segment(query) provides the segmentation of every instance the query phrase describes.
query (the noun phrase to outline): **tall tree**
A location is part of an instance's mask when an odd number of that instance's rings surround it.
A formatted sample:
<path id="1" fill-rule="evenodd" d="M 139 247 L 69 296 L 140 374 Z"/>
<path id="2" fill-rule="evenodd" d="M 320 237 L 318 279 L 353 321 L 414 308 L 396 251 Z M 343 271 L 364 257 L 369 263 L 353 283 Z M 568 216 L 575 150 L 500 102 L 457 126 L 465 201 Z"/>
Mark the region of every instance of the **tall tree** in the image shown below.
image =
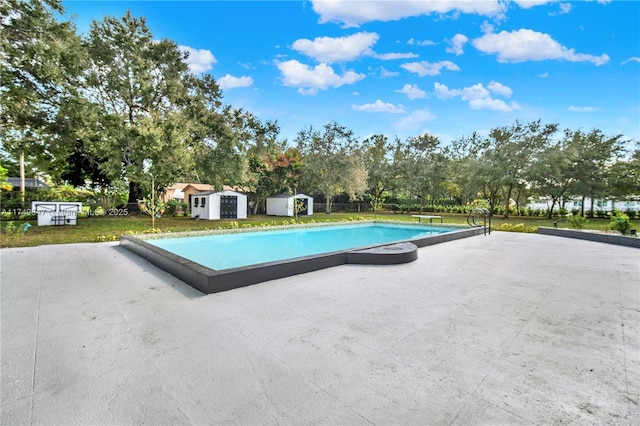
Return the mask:
<path id="1" fill-rule="evenodd" d="M 611 174 L 611 166 L 623 152 L 623 145 L 622 134 L 610 137 L 604 135 L 601 130 L 594 129 L 587 134 L 580 130 L 566 132 L 566 136 L 572 148 L 580 154 L 580 158 L 576 166 L 574 189 L 577 195 L 582 195 L 582 213 L 584 216 L 584 201 L 587 196 L 592 200 L 590 213 L 593 217 L 594 206 L 596 198 L 608 195 L 608 184 Z"/>
<path id="2" fill-rule="evenodd" d="M 300 152 L 295 148 L 289 148 L 283 151 L 272 150 L 268 152 L 262 157 L 256 154 L 249 155 L 250 169 L 250 180 L 245 184 L 251 192 L 254 204 L 253 209 L 254 214 L 260 210 L 266 211 L 265 201 L 271 195 L 283 192 L 288 193 L 296 192 L 299 185 L 301 170 L 303 164 Z"/>
<path id="3" fill-rule="evenodd" d="M 420 209 L 429 198 L 433 199 L 442 190 L 442 186 L 446 172 L 446 165 L 439 149 L 439 138 L 426 133 L 419 136 L 409 138 L 404 142 L 397 140 L 394 152 L 394 167 L 399 186 L 406 192 L 411 203 L 414 196 L 420 199 Z"/>
<path id="4" fill-rule="evenodd" d="M 75 107 L 81 85 L 80 75 L 86 67 L 86 58 L 81 43 L 72 24 L 55 18 L 64 12 L 59 0 L 3 0 L 0 4 L 0 79 L 0 138 L 3 142 L 3 149 L 16 159 L 24 153 L 25 162 L 58 180 L 65 169 L 66 159 L 74 150 L 76 138 L 74 127 L 69 124 L 80 111 Z"/>
<path id="5" fill-rule="evenodd" d="M 100 22 L 92 22 L 86 44 L 91 63 L 86 76 L 86 92 L 94 108 L 87 111 L 94 123 L 81 140 L 91 142 L 92 153 L 107 160 L 101 165 L 104 173 L 113 180 L 124 179 L 129 184 L 129 202 L 136 202 L 141 196 L 141 184 L 149 179 L 145 173 L 152 173 L 159 187 L 169 184 L 182 169 L 191 165 L 191 152 L 187 149 L 191 130 L 186 113 L 190 90 L 197 89 L 185 63 L 186 54 L 180 51 L 174 42 L 167 40 L 155 40 L 147 26 L 144 18 L 137 18 L 128 13 L 120 19 L 109 17 Z"/>
<path id="6" fill-rule="evenodd" d="M 362 142 L 362 156 L 365 167 L 368 173 L 367 186 L 372 206 L 375 210 L 384 202 L 385 196 L 385 192 L 391 189 L 393 180 L 393 172 L 391 166 L 391 146 L 386 136 L 382 135 L 373 135 Z"/>
<path id="7" fill-rule="evenodd" d="M 616 197 L 623 198 L 631 196 L 639 196 L 640 192 L 640 149 L 636 149 L 627 159 L 622 159 L 614 163 L 611 167 L 611 172 L 609 188 L 611 195 Z"/>
<path id="8" fill-rule="evenodd" d="M 512 125 L 493 129 L 490 133 L 489 138 L 491 142 L 491 158 L 495 164 L 492 176 L 502 185 L 503 197 L 505 204 L 504 218 L 508 217 L 510 204 L 514 190 L 524 187 L 525 183 L 524 178 L 527 172 L 527 168 L 531 165 L 538 153 L 547 146 L 558 128 L 558 124 L 548 124 L 543 126 L 540 120 L 524 124 L 517 121 Z"/>
<path id="9" fill-rule="evenodd" d="M 324 126 L 322 131 L 309 126 L 299 132 L 296 139 L 297 147 L 302 155 L 304 164 L 302 171 L 303 184 L 310 192 L 322 194 L 325 198 L 325 213 L 330 213 L 333 200 L 336 196 L 345 193 L 352 198 L 365 192 L 367 175 L 366 170 L 351 130 L 334 122 L 330 122 Z"/>
<path id="10" fill-rule="evenodd" d="M 571 143 L 568 132 L 565 132 L 565 137 L 561 140 L 549 146 L 540 152 L 536 159 L 529 168 L 527 175 L 527 180 L 533 189 L 540 195 L 551 197 L 552 203 L 547 212 L 548 217 L 551 218 L 556 205 L 563 205 L 564 198 L 568 195 L 571 188 L 576 180 L 576 172 L 578 163 L 581 155 Z"/>
<path id="11" fill-rule="evenodd" d="M 479 153 L 488 148 L 489 141 L 475 132 L 470 136 L 463 136 L 453 141 L 450 146 L 445 148 L 446 154 L 450 161 L 448 183 L 455 193 L 460 199 L 460 204 L 465 205 L 472 202 L 478 198 L 484 187 L 483 181 L 477 181 L 475 172 L 478 168 L 479 158 Z"/>

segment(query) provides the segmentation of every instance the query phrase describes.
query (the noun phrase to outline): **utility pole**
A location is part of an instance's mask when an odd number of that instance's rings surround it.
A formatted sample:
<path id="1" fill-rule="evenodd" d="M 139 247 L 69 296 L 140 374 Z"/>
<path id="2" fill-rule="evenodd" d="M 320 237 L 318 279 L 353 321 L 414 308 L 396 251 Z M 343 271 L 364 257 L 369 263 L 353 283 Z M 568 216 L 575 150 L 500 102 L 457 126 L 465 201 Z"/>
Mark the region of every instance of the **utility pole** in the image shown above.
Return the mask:
<path id="1" fill-rule="evenodd" d="M 24 162 L 24 154 L 25 153 L 21 152 L 20 157 L 20 162 L 19 166 L 20 172 L 20 177 L 21 199 L 21 203 L 24 204 L 25 200 L 25 183 Z"/>

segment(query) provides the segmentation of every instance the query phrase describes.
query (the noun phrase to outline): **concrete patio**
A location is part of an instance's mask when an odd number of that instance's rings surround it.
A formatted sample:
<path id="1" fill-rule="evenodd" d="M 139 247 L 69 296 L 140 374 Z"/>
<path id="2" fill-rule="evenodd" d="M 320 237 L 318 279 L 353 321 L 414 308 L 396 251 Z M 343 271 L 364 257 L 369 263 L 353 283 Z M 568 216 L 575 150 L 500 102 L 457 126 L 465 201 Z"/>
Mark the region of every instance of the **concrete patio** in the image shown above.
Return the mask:
<path id="1" fill-rule="evenodd" d="M 418 260 L 409 264 L 388 266 L 346 265 L 206 296 L 113 243 L 63 245 L 1 250 L 1 423 L 5 425 L 50 424 L 332 424 L 460 424 L 640 424 L 640 249 L 541 235 L 496 232 L 489 236 L 478 236 L 419 249 Z"/>

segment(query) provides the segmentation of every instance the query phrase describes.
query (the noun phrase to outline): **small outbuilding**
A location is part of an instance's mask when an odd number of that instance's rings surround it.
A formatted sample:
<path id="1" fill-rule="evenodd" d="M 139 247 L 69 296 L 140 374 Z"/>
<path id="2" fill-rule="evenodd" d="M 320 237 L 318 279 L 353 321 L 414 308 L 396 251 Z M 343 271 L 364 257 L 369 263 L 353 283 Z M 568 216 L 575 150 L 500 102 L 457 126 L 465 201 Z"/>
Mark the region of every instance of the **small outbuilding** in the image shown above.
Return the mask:
<path id="1" fill-rule="evenodd" d="M 82 202 L 61 202 L 39 201 L 33 201 L 31 205 L 31 211 L 33 214 L 37 214 L 37 226 L 62 225 L 76 225 L 78 213 L 82 212 Z"/>
<path id="2" fill-rule="evenodd" d="M 267 215 L 280 216 L 288 216 L 293 217 L 295 214 L 295 204 L 299 205 L 298 215 L 313 215 L 313 198 L 304 194 L 291 195 L 289 194 L 278 194 L 271 197 L 267 198 L 266 205 L 266 211 Z"/>
<path id="3" fill-rule="evenodd" d="M 247 219 L 247 195 L 233 191 L 227 190 L 217 192 L 213 191 L 200 192 L 191 196 L 191 217 L 196 218 L 209 220 L 224 219 Z"/>

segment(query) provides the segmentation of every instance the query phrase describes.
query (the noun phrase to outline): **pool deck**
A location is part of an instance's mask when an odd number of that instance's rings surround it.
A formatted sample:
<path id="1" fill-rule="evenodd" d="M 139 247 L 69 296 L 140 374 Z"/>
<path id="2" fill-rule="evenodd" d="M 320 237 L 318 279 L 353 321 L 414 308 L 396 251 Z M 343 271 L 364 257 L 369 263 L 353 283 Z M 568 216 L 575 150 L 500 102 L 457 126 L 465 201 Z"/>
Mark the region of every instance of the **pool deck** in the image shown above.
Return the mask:
<path id="1" fill-rule="evenodd" d="M 640 424 L 640 249 L 544 235 L 497 232 L 421 248 L 416 261 L 400 265 L 345 265 L 206 296 L 114 243 L 77 244 L 1 250 L 1 424 L 243 424 L 380 424 L 534 424 Z"/>

